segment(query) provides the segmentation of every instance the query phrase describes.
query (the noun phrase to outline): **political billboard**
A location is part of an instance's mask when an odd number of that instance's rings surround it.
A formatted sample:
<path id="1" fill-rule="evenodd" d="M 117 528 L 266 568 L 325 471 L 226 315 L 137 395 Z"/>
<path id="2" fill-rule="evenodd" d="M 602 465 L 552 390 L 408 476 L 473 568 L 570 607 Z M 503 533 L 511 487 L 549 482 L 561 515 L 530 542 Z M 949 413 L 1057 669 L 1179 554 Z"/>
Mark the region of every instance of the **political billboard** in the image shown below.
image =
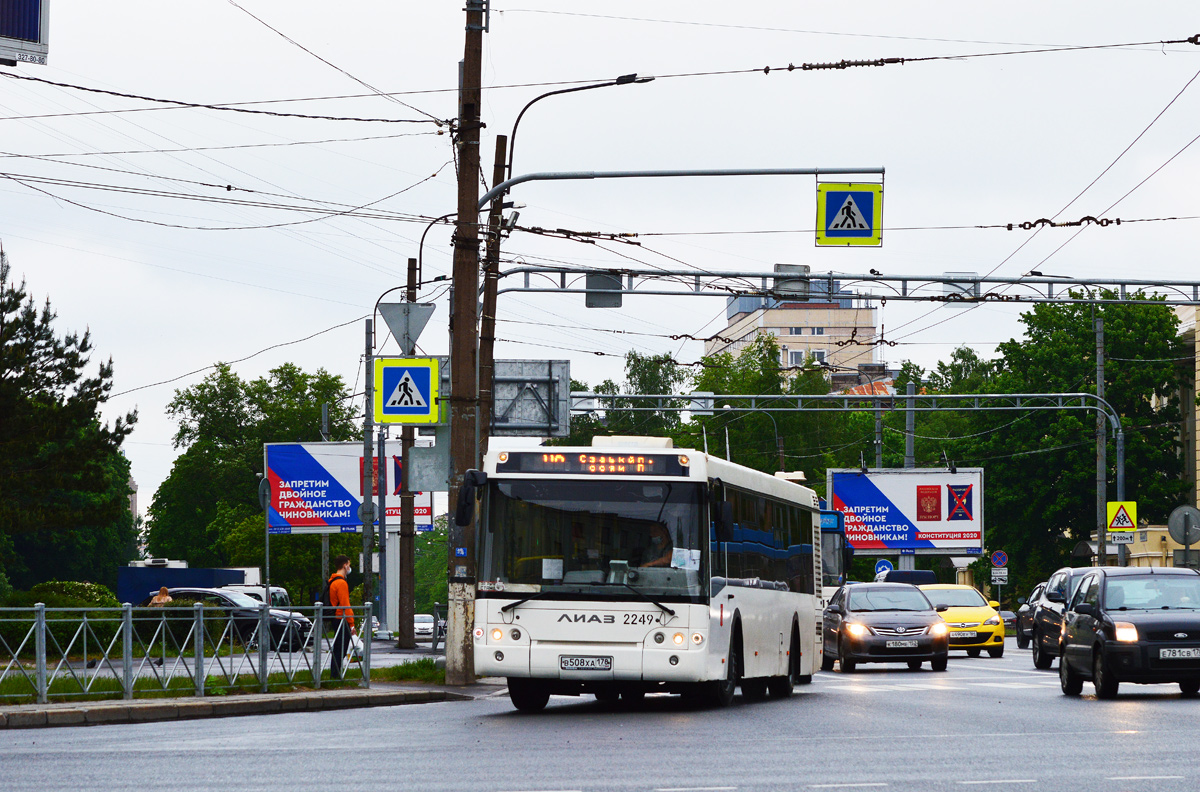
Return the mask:
<path id="1" fill-rule="evenodd" d="M 968 555 L 981 553 L 984 543 L 983 468 L 960 468 L 953 472 L 943 469 L 860 470 L 856 469 L 829 470 L 826 475 L 830 506 L 844 515 L 846 541 L 858 552 L 869 551 L 878 555 L 906 553 Z"/>
<path id="2" fill-rule="evenodd" d="M 0 63 L 11 65 L 22 63 L 46 64 L 48 51 L 49 0 L 0 0 Z"/>
<path id="3" fill-rule="evenodd" d="M 264 446 L 265 467 L 270 490 L 267 512 L 269 533 L 352 533 L 361 530 L 362 521 L 357 512 L 364 499 L 363 468 L 369 469 L 372 483 L 368 499 L 378 502 L 378 456 L 364 464 L 363 447 L 358 442 L 269 443 Z M 399 484 L 402 467 L 402 455 L 390 453 L 391 449 L 400 450 L 398 442 L 388 448 L 385 471 L 388 488 L 387 517 L 389 529 L 398 529 L 401 509 Z M 420 492 L 415 497 L 415 519 L 417 532 L 432 530 L 433 517 L 432 492 Z M 417 438 L 428 444 L 431 438 Z"/>

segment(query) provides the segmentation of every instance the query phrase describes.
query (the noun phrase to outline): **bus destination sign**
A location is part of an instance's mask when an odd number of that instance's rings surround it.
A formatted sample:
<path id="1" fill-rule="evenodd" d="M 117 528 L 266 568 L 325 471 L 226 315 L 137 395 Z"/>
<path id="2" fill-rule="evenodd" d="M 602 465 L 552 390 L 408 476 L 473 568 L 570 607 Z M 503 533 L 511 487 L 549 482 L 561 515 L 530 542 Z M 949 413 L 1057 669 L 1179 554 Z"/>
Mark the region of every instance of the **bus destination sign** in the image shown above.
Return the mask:
<path id="1" fill-rule="evenodd" d="M 679 476 L 686 476 L 686 456 L 665 454 L 621 454 L 537 452 L 506 452 L 499 455 L 497 463 L 497 473 L 521 473 L 585 475 Z"/>

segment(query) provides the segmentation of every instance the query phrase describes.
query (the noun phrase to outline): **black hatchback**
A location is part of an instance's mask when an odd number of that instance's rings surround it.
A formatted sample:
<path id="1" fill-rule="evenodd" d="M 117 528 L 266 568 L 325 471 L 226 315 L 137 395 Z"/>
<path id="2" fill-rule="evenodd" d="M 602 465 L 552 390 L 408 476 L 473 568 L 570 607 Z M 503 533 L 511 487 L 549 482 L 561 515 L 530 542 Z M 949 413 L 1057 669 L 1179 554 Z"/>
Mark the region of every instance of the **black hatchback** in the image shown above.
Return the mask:
<path id="1" fill-rule="evenodd" d="M 1085 680 L 1092 680 L 1098 698 L 1115 698 L 1120 682 L 1147 684 L 1176 683 L 1186 697 L 1200 693 L 1200 571 L 1178 568 L 1125 568 L 1098 568 L 1083 579 L 1064 614 L 1060 644 L 1060 682 L 1064 695 L 1079 695 Z"/>
<path id="2" fill-rule="evenodd" d="M 830 671 L 836 659 L 843 673 L 853 672 L 858 663 L 907 663 L 910 669 L 919 669 L 924 662 L 930 662 L 933 671 L 946 671 L 949 643 L 947 626 L 924 593 L 913 585 L 892 583 L 866 583 L 842 587 L 832 598 L 823 615 L 823 649 L 822 670 Z"/>

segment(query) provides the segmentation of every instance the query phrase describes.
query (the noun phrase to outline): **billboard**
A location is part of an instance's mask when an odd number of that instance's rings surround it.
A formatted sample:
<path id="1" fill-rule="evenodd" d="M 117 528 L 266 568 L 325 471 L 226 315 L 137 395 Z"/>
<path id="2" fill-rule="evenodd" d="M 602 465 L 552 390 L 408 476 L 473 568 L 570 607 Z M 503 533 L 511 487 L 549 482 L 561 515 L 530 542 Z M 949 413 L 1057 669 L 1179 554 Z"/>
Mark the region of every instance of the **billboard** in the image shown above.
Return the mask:
<path id="1" fill-rule="evenodd" d="M 363 501 L 363 481 L 364 461 L 362 444 L 357 442 L 272 443 L 264 446 L 265 467 L 270 489 L 267 517 L 269 533 L 352 533 L 361 530 L 362 522 L 357 512 Z M 398 528 L 400 517 L 399 485 L 402 462 L 401 455 L 388 453 L 386 464 L 388 490 L 387 513 L 389 527 Z M 415 508 L 416 531 L 430 531 L 433 526 L 432 492 L 416 493 Z M 378 502 L 378 457 L 369 461 L 373 484 L 368 499 Z M 417 442 L 429 442 L 429 438 L 418 438 Z M 398 442 L 390 447 L 400 451 Z"/>
<path id="2" fill-rule="evenodd" d="M 49 0 L 0 0 L 0 62 L 14 65 L 19 62 L 41 64 L 47 63 L 48 43 Z"/>
<path id="3" fill-rule="evenodd" d="M 866 472 L 858 469 L 828 470 L 827 479 L 830 506 L 844 515 L 846 541 L 857 551 L 884 555 L 901 553 L 967 555 L 981 553 L 984 541 L 983 468 L 959 468 L 953 473 L 943 469 L 871 469 Z"/>

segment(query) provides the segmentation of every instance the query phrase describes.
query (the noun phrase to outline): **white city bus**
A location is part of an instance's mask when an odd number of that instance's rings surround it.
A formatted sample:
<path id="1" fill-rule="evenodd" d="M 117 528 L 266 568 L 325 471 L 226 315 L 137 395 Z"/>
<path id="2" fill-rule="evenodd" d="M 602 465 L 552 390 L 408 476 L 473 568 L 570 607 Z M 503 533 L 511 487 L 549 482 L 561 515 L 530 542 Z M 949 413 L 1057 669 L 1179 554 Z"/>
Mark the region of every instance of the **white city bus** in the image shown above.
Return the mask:
<path id="1" fill-rule="evenodd" d="M 472 494 L 479 499 L 474 654 L 477 675 L 506 677 L 513 705 L 524 711 L 542 710 L 550 695 L 594 695 L 602 701 L 638 701 L 648 692 L 678 693 L 719 706 L 730 704 L 739 685 L 744 699 L 790 695 L 794 685 L 808 683 L 821 656 L 820 612 L 821 556 L 817 495 L 808 488 L 694 450 L 674 449 L 667 438 L 596 437 L 591 447 L 506 448 L 494 439 L 482 471 L 469 473 L 459 514 L 466 520 Z"/>

